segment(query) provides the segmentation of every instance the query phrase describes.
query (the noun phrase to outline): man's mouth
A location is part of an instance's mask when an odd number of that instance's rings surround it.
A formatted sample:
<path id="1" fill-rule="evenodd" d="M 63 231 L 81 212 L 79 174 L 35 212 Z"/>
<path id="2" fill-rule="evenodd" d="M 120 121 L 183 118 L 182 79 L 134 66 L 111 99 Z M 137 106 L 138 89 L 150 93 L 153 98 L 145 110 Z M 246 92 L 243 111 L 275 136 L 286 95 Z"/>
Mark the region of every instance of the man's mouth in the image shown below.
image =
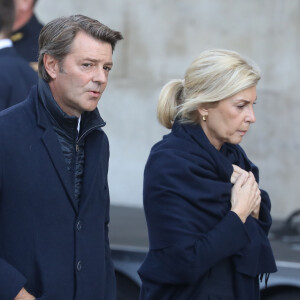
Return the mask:
<path id="1" fill-rule="evenodd" d="M 92 90 L 94 91 L 89 91 L 89 93 L 90 93 L 94 96 L 98 96 L 102 93 L 100 91 Z"/>

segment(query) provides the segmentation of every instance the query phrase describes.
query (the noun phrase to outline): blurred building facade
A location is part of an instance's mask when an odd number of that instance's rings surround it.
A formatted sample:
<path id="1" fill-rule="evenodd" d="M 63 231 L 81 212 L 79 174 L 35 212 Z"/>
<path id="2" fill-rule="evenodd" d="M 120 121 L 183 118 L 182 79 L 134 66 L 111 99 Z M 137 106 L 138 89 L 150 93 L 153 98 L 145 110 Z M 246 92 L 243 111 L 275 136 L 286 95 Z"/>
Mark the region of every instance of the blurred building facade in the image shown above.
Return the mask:
<path id="1" fill-rule="evenodd" d="M 122 32 L 125 39 L 118 45 L 114 55 L 114 66 L 107 89 L 99 105 L 101 115 L 107 123 L 105 128 L 110 140 L 111 154 L 109 180 L 110 180 L 111 203 L 132 206 L 142 206 L 143 171 L 151 146 L 169 131 L 159 125 L 156 119 L 156 104 L 161 87 L 169 80 L 175 78 L 183 78 L 185 70 L 201 51 L 210 48 L 225 48 L 237 51 L 254 60 L 261 67 L 262 79 L 258 86 L 258 99 L 255 107 L 257 120 L 245 138 L 242 144 L 251 160 L 259 166 L 261 177 L 260 186 L 268 191 L 273 202 L 272 214 L 276 218 L 284 218 L 295 209 L 300 208 L 299 193 L 300 170 L 299 166 L 300 154 L 300 99 L 300 61 L 299 57 L 300 41 L 300 0 L 255 0 L 251 1 L 229 0 L 160 0 L 61 0 L 59 7 L 46 0 L 39 0 L 36 9 L 37 16 L 44 24 L 57 16 L 79 13 L 94 17 L 112 28 Z"/>

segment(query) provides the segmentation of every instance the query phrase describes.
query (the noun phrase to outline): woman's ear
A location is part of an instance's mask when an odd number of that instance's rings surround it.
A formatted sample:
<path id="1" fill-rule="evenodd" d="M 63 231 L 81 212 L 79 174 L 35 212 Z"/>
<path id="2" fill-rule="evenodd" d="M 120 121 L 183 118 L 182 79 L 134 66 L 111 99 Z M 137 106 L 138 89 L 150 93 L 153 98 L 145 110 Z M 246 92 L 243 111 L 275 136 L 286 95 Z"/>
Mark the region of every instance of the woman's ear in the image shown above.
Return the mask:
<path id="1" fill-rule="evenodd" d="M 208 115 L 208 110 L 206 106 L 201 105 L 201 106 L 198 107 L 198 111 L 202 120 L 205 121 L 206 121 L 206 119 Z"/>

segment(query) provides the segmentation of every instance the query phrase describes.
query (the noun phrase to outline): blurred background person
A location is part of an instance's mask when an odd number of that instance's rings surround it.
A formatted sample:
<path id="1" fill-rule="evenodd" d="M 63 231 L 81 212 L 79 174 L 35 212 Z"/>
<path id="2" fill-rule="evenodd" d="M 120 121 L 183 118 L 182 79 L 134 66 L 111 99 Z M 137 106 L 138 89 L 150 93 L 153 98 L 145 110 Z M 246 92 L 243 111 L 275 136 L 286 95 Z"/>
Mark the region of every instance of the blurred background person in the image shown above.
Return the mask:
<path id="1" fill-rule="evenodd" d="M 0 0 L 0 110 L 1 110 L 18 103 L 25 99 L 28 94 L 31 87 L 36 83 L 38 78 L 37 74 L 28 64 L 23 58 L 19 56 L 13 46 L 12 41 L 8 38 L 10 37 L 14 20 L 14 2 L 10 0 Z"/>
<path id="2" fill-rule="evenodd" d="M 226 50 L 211 50 L 202 52 L 189 68 L 184 79 L 170 81 L 161 91 L 158 106 L 158 120 L 172 131 L 153 147 L 145 168 L 144 185 L 144 205 L 149 234 L 150 250 L 139 271 L 143 283 L 140 300 L 184 300 L 193 299 L 198 300 L 223 299 L 256 300 L 260 299 L 259 284 L 259 275 L 267 274 L 277 271 L 272 251 L 267 237 L 272 221 L 270 213 L 270 200 L 268 194 L 258 187 L 259 176 L 258 169 L 247 157 L 243 150 L 239 145 L 250 126 L 256 120 L 253 108 L 256 100 L 256 86 L 261 76 L 255 65 L 242 58 L 238 53 Z"/>
<path id="3" fill-rule="evenodd" d="M 36 17 L 34 13 L 34 8 L 38 0 L 14 0 L 15 6 L 15 20 L 13 26 L 13 32 L 11 38 L 18 54 L 25 58 L 31 65 L 37 71 L 38 49 L 38 40 L 39 34 L 43 26 Z"/>

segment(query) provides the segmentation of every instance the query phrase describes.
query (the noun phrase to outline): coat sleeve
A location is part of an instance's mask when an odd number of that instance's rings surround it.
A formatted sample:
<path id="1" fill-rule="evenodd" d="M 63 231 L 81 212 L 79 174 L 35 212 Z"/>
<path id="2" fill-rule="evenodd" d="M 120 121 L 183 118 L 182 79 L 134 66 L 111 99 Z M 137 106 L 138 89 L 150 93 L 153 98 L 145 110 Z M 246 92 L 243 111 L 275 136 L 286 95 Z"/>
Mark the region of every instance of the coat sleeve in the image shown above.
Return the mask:
<path id="1" fill-rule="evenodd" d="M 24 276 L 17 270 L 12 266 L 9 264 L 4 260 L 0 258 L 0 279 L 1 277 L 0 284 L 0 299 L 7 300 L 9 300 L 14 299 L 19 292 L 24 286 L 26 282 L 26 280 Z"/>
<path id="2" fill-rule="evenodd" d="M 235 213 L 230 211 L 230 198 L 231 184 L 220 181 L 215 175 L 213 162 L 209 162 L 209 157 L 197 157 L 180 149 L 170 150 L 155 151 L 150 156 L 145 169 L 144 182 L 144 206 L 148 228 L 150 244 L 150 249 L 144 262 L 139 270 L 140 277 L 154 282 L 164 284 L 191 284 L 199 280 L 208 270 L 219 262 L 230 257 L 248 244 L 249 240 L 248 234 L 239 218 Z"/>
<path id="3" fill-rule="evenodd" d="M 106 201 L 105 222 L 104 227 L 105 225 L 105 256 L 106 276 L 107 280 L 105 294 L 105 299 L 116 299 L 116 284 L 114 268 L 111 256 L 111 252 L 110 248 L 109 239 L 108 234 L 109 236 L 110 208 L 110 199 L 108 182 L 106 176 L 106 190 L 107 194 Z M 107 164 L 109 160 L 109 144 L 107 139 Z"/>
<path id="4" fill-rule="evenodd" d="M 15 298 L 15 297 L 24 286 L 26 281 L 26 279 L 20 272 L 7 262 L 3 259 L 0 256 L 0 299 L 6 300 L 10 300 Z M 2 190 L 2 183 L 3 171 L 2 164 L 1 160 L 2 156 L 0 152 L 0 196 L 1 198 Z M 0 197 L 0 201 L 1 203 L 1 199 Z M 0 242 L 1 244 L 1 239 Z"/>
<path id="5" fill-rule="evenodd" d="M 194 283 L 212 267 L 222 260 L 231 256 L 246 245 L 249 241 L 248 237 L 243 224 L 238 216 L 233 212 L 229 212 L 213 229 L 206 233 L 200 238 L 188 241 L 177 246 L 172 246 L 160 249 L 156 249 L 150 250 L 144 262 L 139 271 L 141 277 L 151 281 L 163 284 L 190 284 Z"/>
<path id="6" fill-rule="evenodd" d="M 108 201 L 106 209 L 105 233 L 105 246 L 106 266 L 106 272 L 107 282 L 106 286 L 105 299 L 115 299 L 116 297 L 116 286 L 114 268 L 111 256 L 111 252 L 110 247 L 108 234 L 109 232 L 109 226 L 108 228 L 109 220 L 109 192 L 108 193 Z"/>

